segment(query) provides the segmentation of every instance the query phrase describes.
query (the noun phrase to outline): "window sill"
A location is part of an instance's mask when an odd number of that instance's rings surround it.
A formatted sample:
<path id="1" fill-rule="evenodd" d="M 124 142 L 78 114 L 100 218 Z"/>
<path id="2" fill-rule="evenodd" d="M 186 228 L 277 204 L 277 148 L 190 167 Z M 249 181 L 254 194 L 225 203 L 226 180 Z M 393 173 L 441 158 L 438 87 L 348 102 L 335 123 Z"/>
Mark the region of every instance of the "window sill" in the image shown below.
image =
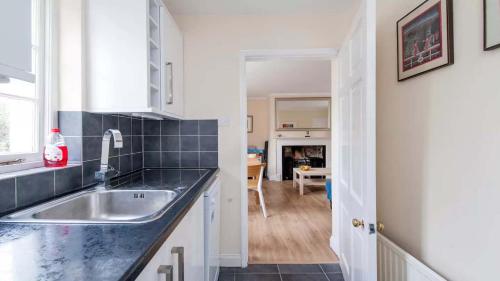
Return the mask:
<path id="1" fill-rule="evenodd" d="M 81 166 L 81 164 L 73 163 L 69 163 L 67 166 L 63 167 L 57 167 L 51 168 L 47 167 L 43 167 L 43 163 L 42 162 L 42 166 L 36 167 L 31 167 L 27 166 L 26 169 L 14 171 L 10 171 L 2 172 L 0 174 L 0 180 L 16 177 L 41 173 L 63 169 L 74 167 Z"/>

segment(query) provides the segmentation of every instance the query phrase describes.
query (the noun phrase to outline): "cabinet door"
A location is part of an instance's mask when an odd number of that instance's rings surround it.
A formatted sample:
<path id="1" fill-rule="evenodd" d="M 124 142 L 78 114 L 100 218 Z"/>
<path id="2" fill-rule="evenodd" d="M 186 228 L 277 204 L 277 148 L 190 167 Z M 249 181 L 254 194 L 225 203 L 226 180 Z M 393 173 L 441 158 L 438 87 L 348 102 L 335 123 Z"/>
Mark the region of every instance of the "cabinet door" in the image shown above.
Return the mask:
<path id="1" fill-rule="evenodd" d="M 172 266 L 173 270 L 173 281 L 179 281 L 179 271 L 181 268 L 179 255 L 171 252 L 175 248 L 181 248 L 184 252 L 184 281 L 198 281 L 203 280 L 204 264 L 204 244 L 203 231 L 204 197 L 201 196 L 186 215 L 141 273 L 135 281 L 150 281 L 165 280 L 165 274 L 157 272 L 160 266 Z"/>
<path id="2" fill-rule="evenodd" d="M 164 6 L 161 13 L 162 41 L 162 56 L 163 60 L 162 65 L 162 95 L 163 99 L 162 104 L 162 110 L 169 113 L 182 117 L 184 104 L 183 95 L 183 63 L 183 36 L 174 19 Z"/>

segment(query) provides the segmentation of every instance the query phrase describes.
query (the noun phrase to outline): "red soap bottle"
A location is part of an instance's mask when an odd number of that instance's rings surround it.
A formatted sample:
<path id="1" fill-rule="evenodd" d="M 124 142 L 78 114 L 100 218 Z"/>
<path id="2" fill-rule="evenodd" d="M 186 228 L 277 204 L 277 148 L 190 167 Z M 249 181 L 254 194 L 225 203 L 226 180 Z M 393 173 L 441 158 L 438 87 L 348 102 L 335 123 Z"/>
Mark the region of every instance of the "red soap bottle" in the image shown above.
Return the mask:
<path id="1" fill-rule="evenodd" d="M 60 133 L 60 131 L 57 127 L 51 130 L 51 131 L 48 137 L 47 144 L 45 145 L 43 157 L 45 167 L 63 167 L 67 165 L 68 159 L 68 150 L 64 138 Z"/>

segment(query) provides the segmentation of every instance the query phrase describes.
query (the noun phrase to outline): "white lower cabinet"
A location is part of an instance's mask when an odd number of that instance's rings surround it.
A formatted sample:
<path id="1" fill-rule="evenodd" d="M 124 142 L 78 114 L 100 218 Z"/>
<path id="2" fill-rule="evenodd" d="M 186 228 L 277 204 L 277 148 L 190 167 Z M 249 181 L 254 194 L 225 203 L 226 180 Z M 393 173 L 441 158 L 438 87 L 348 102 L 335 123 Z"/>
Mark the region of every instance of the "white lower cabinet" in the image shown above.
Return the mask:
<path id="1" fill-rule="evenodd" d="M 191 208 L 185 216 L 141 273 L 135 281 L 202 281 L 204 278 L 204 220 L 204 199 L 202 195 Z M 171 270 L 172 280 L 167 272 Z M 184 280 L 180 275 L 184 274 Z"/>

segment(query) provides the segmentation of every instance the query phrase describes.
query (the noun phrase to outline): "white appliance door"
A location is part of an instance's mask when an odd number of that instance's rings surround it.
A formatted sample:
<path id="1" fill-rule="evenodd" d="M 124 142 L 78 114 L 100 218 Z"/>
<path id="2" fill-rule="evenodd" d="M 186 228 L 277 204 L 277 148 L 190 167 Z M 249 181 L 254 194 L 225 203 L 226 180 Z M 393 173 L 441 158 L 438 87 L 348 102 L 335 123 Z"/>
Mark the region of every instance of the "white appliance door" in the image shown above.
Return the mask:
<path id="1" fill-rule="evenodd" d="M 337 97 L 338 141 L 339 164 L 337 168 L 337 174 L 335 178 L 339 195 L 339 205 L 337 209 L 339 213 L 339 257 L 345 281 L 375 281 L 377 277 L 376 261 L 376 192 L 375 169 L 375 111 L 376 107 L 375 98 L 375 0 L 363 0 L 360 6 L 360 10 L 352 26 L 349 34 L 340 52 L 337 63 L 338 77 Z"/>
<path id="2" fill-rule="evenodd" d="M 219 273 L 219 248 L 220 240 L 219 242 L 220 226 L 220 181 L 218 177 L 208 192 L 208 195 L 206 199 L 206 203 L 208 206 L 207 211 L 208 237 L 208 243 L 206 267 L 208 277 L 207 281 L 217 281 Z"/>

